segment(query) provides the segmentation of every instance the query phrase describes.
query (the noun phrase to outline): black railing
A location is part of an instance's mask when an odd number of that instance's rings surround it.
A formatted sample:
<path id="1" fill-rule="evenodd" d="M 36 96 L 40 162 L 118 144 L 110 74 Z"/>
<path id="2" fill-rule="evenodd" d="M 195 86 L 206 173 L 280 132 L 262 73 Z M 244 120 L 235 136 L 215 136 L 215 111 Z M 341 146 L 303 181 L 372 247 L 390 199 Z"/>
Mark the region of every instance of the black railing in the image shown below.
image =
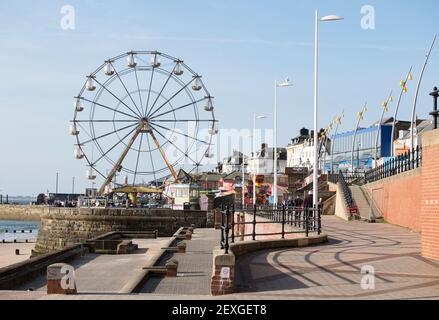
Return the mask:
<path id="1" fill-rule="evenodd" d="M 250 233 L 240 232 L 239 237 L 244 239 L 250 237 L 254 242 L 258 237 L 277 236 L 281 236 L 281 239 L 285 239 L 285 236 L 291 234 L 305 234 L 308 238 L 310 233 L 316 233 L 320 235 L 322 231 L 321 217 L 322 213 L 322 206 L 320 205 L 317 209 L 314 207 L 307 208 L 282 205 L 276 207 L 270 206 L 253 206 L 250 210 L 249 208 L 241 209 L 238 214 L 245 213 L 252 215 L 252 221 L 241 221 L 237 216 L 235 210 L 235 205 L 223 206 L 221 212 L 221 247 L 227 255 L 230 247 L 230 243 L 234 243 L 236 238 L 235 231 L 236 228 L 244 227 L 248 225 L 252 225 Z M 281 225 L 281 232 L 263 233 L 258 233 L 257 226 L 265 224 Z M 293 231 L 287 231 L 286 226 L 292 227 Z M 265 219 L 263 220 L 258 220 L 258 217 Z"/>
<path id="2" fill-rule="evenodd" d="M 339 172 L 341 173 L 337 174 L 333 174 L 329 175 L 328 180 L 329 181 L 335 184 L 341 183 L 340 184 L 342 188 L 343 194 L 343 195 L 345 202 L 348 208 L 351 209 L 355 207 L 355 202 L 354 204 L 352 193 L 349 187 L 349 184 L 353 182 L 347 182 L 350 180 L 346 178 L 346 173 Z M 359 173 L 355 176 L 357 176 L 357 181 L 360 177 Z M 350 177 L 354 177 L 351 174 Z M 363 173 L 363 177 L 364 179 L 364 175 Z"/>
<path id="3" fill-rule="evenodd" d="M 365 174 L 365 182 L 370 183 L 394 176 L 399 174 L 405 172 L 421 167 L 422 163 L 422 147 L 418 146 L 418 147 L 412 150 L 393 158 L 381 165 L 376 168 L 369 171 Z"/>

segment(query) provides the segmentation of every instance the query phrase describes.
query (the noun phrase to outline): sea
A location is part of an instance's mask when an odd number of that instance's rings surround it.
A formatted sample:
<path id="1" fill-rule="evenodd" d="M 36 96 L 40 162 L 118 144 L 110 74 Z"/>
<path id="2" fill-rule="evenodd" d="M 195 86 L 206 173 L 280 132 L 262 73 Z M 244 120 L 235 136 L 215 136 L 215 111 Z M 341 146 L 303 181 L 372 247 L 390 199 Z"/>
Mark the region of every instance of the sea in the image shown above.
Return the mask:
<path id="1" fill-rule="evenodd" d="M 35 242 L 37 238 L 40 226 L 40 222 L 30 221 L 0 220 L 0 241 L 1 243 L 4 239 L 6 243 L 7 242 L 13 242 L 15 239 L 18 242 L 23 242 L 27 240 L 30 242 Z"/>

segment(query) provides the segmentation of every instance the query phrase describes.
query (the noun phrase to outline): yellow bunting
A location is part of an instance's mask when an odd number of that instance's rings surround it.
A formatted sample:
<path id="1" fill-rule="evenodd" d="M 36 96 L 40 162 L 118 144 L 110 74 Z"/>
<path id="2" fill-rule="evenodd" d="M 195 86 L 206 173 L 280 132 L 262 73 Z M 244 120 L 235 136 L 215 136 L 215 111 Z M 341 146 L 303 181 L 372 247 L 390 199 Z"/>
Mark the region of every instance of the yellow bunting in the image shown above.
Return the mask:
<path id="1" fill-rule="evenodd" d="M 400 87 L 404 87 L 405 85 L 405 83 L 402 79 L 400 82 Z"/>
<path id="2" fill-rule="evenodd" d="M 412 73 L 409 73 L 408 80 L 412 81 L 413 80 L 413 76 Z"/>

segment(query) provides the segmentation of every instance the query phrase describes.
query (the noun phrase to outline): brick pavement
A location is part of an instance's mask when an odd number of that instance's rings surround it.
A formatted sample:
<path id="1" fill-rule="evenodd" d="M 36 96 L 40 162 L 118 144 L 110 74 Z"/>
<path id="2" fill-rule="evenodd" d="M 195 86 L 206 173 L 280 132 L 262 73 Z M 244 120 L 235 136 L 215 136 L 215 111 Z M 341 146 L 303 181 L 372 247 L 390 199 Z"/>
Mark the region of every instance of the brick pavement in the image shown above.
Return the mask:
<path id="1" fill-rule="evenodd" d="M 439 299 L 439 263 L 422 258 L 420 254 L 420 235 L 409 230 L 387 224 L 370 224 L 362 222 L 346 222 L 334 217 L 324 217 L 323 221 L 324 229 L 331 240 L 329 244 L 297 249 L 258 252 L 242 257 L 239 261 L 238 271 L 239 293 L 218 297 L 211 297 L 208 293 L 208 282 L 210 278 L 212 258 L 210 249 L 218 243 L 219 232 L 206 229 L 197 229 L 192 241 L 188 241 L 187 254 L 174 254 L 180 262 L 179 277 L 157 279 L 146 285 L 142 293 L 131 295 L 102 295 L 48 296 L 41 292 L 0 292 L 0 299 L 10 298 L 15 299 L 79 299 L 163 300 L 170 299 L 191 300 L 204 299 L 227 300 L 245 300 L 316 299 Z M 371 266 L 375 268 L 376 279 L 375 290 L 363 290 L 360 285 L 362 276 L 361 271 L 362 266 Z"/>
<path id="2" fill-rule="evenodd" d="M 439 263 L 423 259 L 420 254 L 420 234 L 405 229 L 387 224 L 370 224 L 362 222 L 344 222 L 335 217 L 324 217 L 324 230 L 331 239 L 330 244 L 298 249 L 256 252 L 239 259 L 238 276 L 241 296 L 267 297 L 285 299 L 439 299 Z M 364 275 L 360 272 L 364 266 L 373 266 L 375 273 L 375 290 L 362 290 L 360 283 Z"/>

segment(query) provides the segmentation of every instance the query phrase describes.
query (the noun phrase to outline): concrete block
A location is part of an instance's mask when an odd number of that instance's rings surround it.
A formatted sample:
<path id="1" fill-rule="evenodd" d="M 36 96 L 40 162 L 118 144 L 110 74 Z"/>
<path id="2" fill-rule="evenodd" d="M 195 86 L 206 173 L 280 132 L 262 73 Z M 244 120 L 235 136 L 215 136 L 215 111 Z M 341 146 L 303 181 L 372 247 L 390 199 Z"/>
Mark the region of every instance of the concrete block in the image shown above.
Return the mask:
<path id="1" fill-rule="evenodd" d="M 74 276 L 74 272 L 72 267 L 66 264 L 62 263 L 58 263 L 47 266 L 47 294 L 76 294 L 77 292 L 76 284 Z"/>
<path id="2" fill-rule="evenodd" d="M 177 275 L 178 265 L 178 261 L 174 259 L 170 259 L 172 260 L 168 260 L 165 265 L 166 269 L 166 276 L 169 277 L 176 277 Z"/>

